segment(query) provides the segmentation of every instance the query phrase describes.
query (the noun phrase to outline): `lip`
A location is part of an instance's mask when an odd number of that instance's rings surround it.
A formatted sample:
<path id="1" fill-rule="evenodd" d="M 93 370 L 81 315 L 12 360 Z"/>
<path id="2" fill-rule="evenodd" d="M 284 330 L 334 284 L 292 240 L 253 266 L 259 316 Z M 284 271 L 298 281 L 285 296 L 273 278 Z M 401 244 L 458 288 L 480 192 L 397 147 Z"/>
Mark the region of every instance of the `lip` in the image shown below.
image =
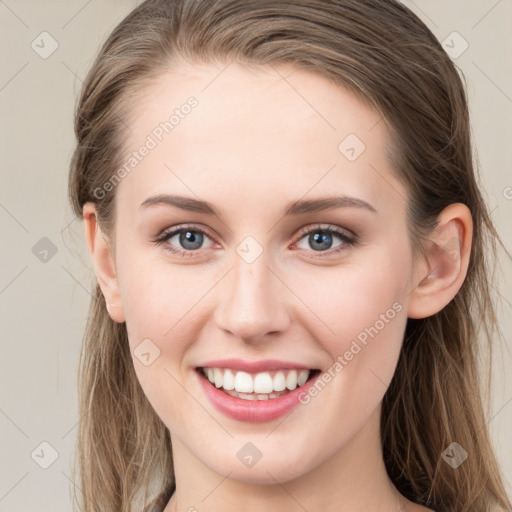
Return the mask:
<path id="1" fill-rule="evenodd" d="M 219 368 L 243 371 L 250 373 L 256 373 L 284 369 L 308 369 L 313 370 L 312 366 L 306 366 L 295 362 L 275 360 L 247 361 L 239 359 L 230 358 L 232 359 L 226 359 L 210 361 L 197 365 L 197 368 Z"/>
<path id="2" fill-rule="evenodd" d="M 312 376 L 305 384 L 286 394 L 273 399 L 263 400 L 247 400 L 233 397 L 217 388 L 204 375 L 200 369 L 196 369 L 195 372 L 204 391 L 210 401 L 215 408 L 223 414 L 238 421 L 257 423 L 275 420 L 287 414 L 300 404 L 299 397 L 302 394 L 308 392 L 309 388 L 313 386 L 323 372 L 317 370 L 317 374 Z"/>

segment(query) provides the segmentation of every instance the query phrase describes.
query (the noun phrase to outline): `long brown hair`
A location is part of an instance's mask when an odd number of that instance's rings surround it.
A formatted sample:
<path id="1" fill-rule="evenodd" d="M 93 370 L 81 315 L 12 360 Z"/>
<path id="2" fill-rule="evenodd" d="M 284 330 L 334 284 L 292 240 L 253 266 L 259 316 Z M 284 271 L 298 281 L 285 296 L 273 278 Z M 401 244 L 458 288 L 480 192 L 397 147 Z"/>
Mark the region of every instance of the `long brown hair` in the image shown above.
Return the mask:
<path id="1" fill-rule="evenodd" d="M 172 70 L 175 56 L 194 62 L 233 61 L 258 65 L 289 63 L 316 73 L 351 91 L 361 100 L 378 109 L 393 137 L 395 172 L 409 190 L 408 217 L 411 241 L 415 252 L 420 254 L 441 210 L 453 203 L 463 203 L 471 210 L 474 226 L 469 267 L 465 281 L 455 298 L 442 311 L 425 319 L 408 319 L 403 347 L 394 376 L 382 403 L 381 434 L 386 470 L 398 490 L 411 500 L 443 512 L 479 512 L 511 509 L 489 438 L 483 402 L 479 364 L 499 332 L 492 289 L 496 257 L 496 244 L 501 242 L 492 224 L 474 169 L 466 92 L 458 71 L 428 27 L 406 7 L 393 0 L 146 0 L 129 14 L 107 38 L 83 84 L 76 111 L 75 130 L 77 141 L 70 168 L 69 194 L 75 215 L 81 219 L 84 202 L 95 202 L 102 231 L 113 238 L 115 190 L 98 199 L 97 191 L 121 166 L 131 99 L 166 70 Z M 172 453 L 168 430 L 150 406 L 137 379 L 130 354 L 125 324 L 117 324 L 110 319 L 99 286 L 95 284 L 80 361 L 79 392 L 80 419 L 77 446 L 77 481 L 84 512 L 139 511 L 149 499 L 174 481 Z M 455 440 L 468 454 L 468 459 L 455 470 L 441 458 L 442 452 Z"/>

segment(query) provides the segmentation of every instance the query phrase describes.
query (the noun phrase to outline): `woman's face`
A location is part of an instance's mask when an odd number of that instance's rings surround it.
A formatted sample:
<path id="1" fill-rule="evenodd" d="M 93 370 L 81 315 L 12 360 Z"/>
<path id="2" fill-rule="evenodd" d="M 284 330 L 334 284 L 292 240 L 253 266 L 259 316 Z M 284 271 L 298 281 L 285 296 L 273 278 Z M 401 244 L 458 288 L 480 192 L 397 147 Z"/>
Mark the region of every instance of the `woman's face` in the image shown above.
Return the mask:
<path id="1" fill-rule="evenodd" d="M 110 310 L 126 322 L 135 371 L 150 402 L 171 433 L 176 459 L 186 459 L 188 464 L 241 481 L 273 483 L 298 477 L 347 451 L 364 431 L 367 439 L 377 439 L 379 407 L 396 367 L 407 318 L 408 295 L 417 283 L 406 224 L 406 189 L 393 175 L 387 155 L 391 145 L 382 118 L 343 89 L 310 72 L 287 66 L 249 68 L 234 64 L 224 67 L 181 64 L 139 95 L 127 124 L 130 130 L 124 177 L 114 188 L 116 196 L 115 262 L 121 302 Z M 201 377 L 197 367 L 213 366 L 230 368 L 239 385 L 247 385 L 240 361 L 212 363 L 221 359 L 264 362 L 256 379 L 260 396 L 267 383 L 293 382 L 292 368 L 318 369 L 324 372 L 295 392 L 292 406 L 280 397 L 257 400 L 231 397 Z M 278 361 L 265 375 L 265 361 Z M 222 397 L 220 409 L 209 396 Z M 164 196 L 181 196 L 174 205 Z"/>

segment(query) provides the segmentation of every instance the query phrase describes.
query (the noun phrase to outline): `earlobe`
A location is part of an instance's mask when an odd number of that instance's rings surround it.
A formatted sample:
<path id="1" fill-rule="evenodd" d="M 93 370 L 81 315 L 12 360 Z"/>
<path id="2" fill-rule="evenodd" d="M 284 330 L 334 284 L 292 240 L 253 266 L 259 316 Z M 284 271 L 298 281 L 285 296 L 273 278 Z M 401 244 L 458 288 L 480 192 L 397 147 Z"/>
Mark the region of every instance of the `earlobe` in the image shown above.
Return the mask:
<path id="1" fill-rule="evenodd" d="M 425 318 L 436 313 L 445 307 L 455 296 L 464 282 L 469 264 L 471 249 L 473 224 L 471 214 L 468 208 L 459 202 L 445 208 L 438 217 L 438 224 L 429 238 L 426 265 L 422 267 L 423 275 L 416 276 L 418 283 L 410 294 L 410 298 L 408 306 L 408 317 L 413 318 Z"/>
<path id="2" fill-rule="evenodd" d="M 106 235 L 102 232 L 97 219 L 97 214 L 95 204 L 91 202 L 86 202 L 83 208 L 83 215 L 86 241 L 93 260 L 94 269 L 98 283 L 104 296 L 108 313 L 115 322 L 121 323 L 125 321 L 124 313 L 121 300 L 114 259 L 112 253 L 112 247 Z"/>

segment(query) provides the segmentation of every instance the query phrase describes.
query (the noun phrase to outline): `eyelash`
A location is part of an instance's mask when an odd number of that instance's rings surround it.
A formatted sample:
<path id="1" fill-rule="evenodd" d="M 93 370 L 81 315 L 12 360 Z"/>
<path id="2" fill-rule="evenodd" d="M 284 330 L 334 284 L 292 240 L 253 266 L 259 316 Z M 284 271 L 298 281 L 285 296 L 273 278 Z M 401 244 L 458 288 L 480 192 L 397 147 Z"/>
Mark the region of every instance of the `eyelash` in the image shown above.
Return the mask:
<path id="1" fill-rule="evenodd" d="M 319 232 L 337 235 L 343 243 L 336 248 L 325 251 L 307 251 L 319 255 L 326 254 L 331 254 L 340 252 L 344 250 L 349 246 L 353 246 L 357 244 L 357 236 L 350 237 L 345 232 L 334 226 L 325 227 L 319 224 L 312 228 L 307 228 L 301 231 L 294 240 L 293 244 L 298 242 L 307 235 Z M 205 235 L 212 239 L 214 238 L 208 231 L 193 225 L 184 225 L 165 230 L 152 241 L 158 245 L 163 245 L 173 236 L 182 232 L 191 231 Z M 167 245 L 164 248 L 173 254 L 177 254 L 183 257 L 193 257 L 199 250 L 181 250 L 173 248 L 171 245 Z"/>

